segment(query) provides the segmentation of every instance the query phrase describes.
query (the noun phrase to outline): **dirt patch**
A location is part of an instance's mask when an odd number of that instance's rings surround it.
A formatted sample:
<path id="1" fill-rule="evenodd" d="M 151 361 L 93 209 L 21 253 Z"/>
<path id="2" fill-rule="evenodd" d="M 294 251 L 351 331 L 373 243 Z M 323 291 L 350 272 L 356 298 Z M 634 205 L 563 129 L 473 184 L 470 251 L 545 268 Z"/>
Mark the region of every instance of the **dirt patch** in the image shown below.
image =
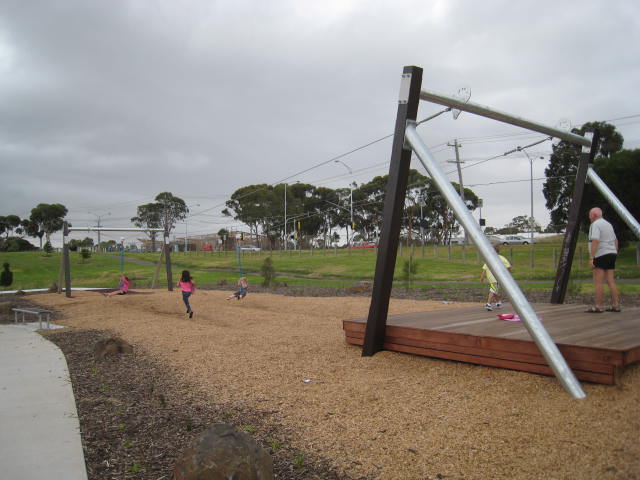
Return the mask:
<path id="1" fill-rule="evenodd" d="M 276 440 L 281 454 L 279 478 L 450 479 L 564 478 L 601 479 L 640 478 L 640 412 L 636 405 L 640 392 L 640 367 L 626 368 L 618 387 L 583 384 L 588 398 L 575 401 L 563 390 L 555 378 L 388 352 L 362 358 L 360 349 L 346 344 L 341 326 L 342 319 L 367 316 L 368 297 L 314 298 L 251 293 L 245 301 L 225 301 L 226 291 L 199 291 L 190 301 L 196 313 L 192 319 L 186 318 L 179 293 L 162 292 L 107 298 L 92 292 L 74 292 L 73 298 L 52 294 L 29 297 L 46 308 L 55 308 L 62 314 L 59 322 L 73 328 L 53 336 L 65 339 L 70 368 L 88 384 L 80 389 L 72 377 L 78 405 L 88 404 L 87 415 L 95 418 L 100 411 L 109 416 L 91 423 L 106 423 L 112 429 L 90 435 L 83 422 L 85 448 L 110 436 L 113 446 L 133 437 L 133 425 L 159 445 L 168 443 L 170 454 L 154 450 L 125 457 L 132 447 L 95 447 L 95 461 L 118 461 L 119 471 L 93 469 L 97 478 L 170 478 L 169 466 L 189 435 L 215 421 L 228 421 L 253 434 L 268 447 Z M 135 354 L 95 364 L 83 357 L 70 355 L 103 335 L 87 330 L 107 330 L 133 344 Z M 390 314 L 462 306 L 435 301 L 392 299 Z M 149 476 L 129 476 L 135 461 L 144 466 L 156 460 L 163 464 Z M 168 422 L 179 426 L 174 430 L 162 430 Z M 142 411 L 151 412 L 152 418 L 142 417 Z M 145 394 L 152 404 L 142 404 Z"/>

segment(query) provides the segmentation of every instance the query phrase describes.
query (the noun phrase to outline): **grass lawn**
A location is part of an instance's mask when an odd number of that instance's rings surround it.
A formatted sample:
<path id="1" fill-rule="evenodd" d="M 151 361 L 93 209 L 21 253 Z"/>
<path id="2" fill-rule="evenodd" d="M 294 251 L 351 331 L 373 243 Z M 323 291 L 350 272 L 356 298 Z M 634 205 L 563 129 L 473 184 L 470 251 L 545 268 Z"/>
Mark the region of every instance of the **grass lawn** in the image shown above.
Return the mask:
<path id="1" fill-rule="evenodd" d="M 260 269 L 266 257 L 272 255 L 273 265 L 278 274 L 277 281 L 293 285 L 309 285 L 342 288 L 358 280 L 372 281 L 375 271 L 376 253 L 375 249 L 355 249 L 350 252 L 346 249 L 316 250 L 310 251 L 277 251 L 243 252 L 241 256 L 242 270 L 253 284 L 261 283 Z M 394 281 L 402 282 L 403 263 L 410 261 L 417 264 L 417 272 L 413 279 L 414 288 L 453 287 L 456 283 L 468 288 L 486 288 L 478 282 L 482 262 L 474 246 L 455 246 L 449 247 L 420 246 L 410 249 L 405 247 L 398 251 Z M 513 277 L 527 289 L 551 290 L 555 274 L 555 266 L 561 247 L 560 243 L 543 243 L 533 246 L 502 247 L 501 253 L 513 263 Z M 223 278 L 234 284 L 238 276 L 238 252 L 191 252 L 171 254 L 174 282 L 179 278 L 181 270 L 189 269 L 200 285 L 216 284 Z M 47 288 L 59 279 L 61 254 L 56 252 L 47 257 L 40 252 L 24 252 L 14 253 L 0 252 L 0 263 L 8 262 L 14 274 L 14 282 L 10 289 Z M 117 287 L 120 271 L 120 259 L 118 254 L 107 255 L 95 253 L 84 261 L 78 252 L 70 252 L 72 286 Z M 150 286 L 159 254 L 125 253 L 124 272 L 139 287 Z M 619 252 L 616 275 L 621 280 L 620 290 L 625 293 L 640 293 L 640 285 L 623 280 L 640 280 L 640 268 L 636 264 L 636 244 L 631 244 Z M 588 267 L 586 248 L 578 248 L 572 270 L 572 284 L 584 293 L 592 292 L 591 271 Z M 163 265 L 159 274 L 160 285 L 166 284 L 166 276 Z"/>

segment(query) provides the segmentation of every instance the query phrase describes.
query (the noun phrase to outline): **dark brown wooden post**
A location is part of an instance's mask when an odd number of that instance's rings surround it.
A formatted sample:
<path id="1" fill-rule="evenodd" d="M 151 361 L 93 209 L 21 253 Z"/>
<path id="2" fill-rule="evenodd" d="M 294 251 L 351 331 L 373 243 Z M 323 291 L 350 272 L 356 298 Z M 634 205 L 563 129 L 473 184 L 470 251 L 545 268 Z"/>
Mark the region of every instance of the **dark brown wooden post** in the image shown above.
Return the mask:
<path id="1" fill-rule="evenodd" d="M 414 66 L 404 66 L 397 113 L 387 189 L 383 213 L 383 223 L 378 253 L 370 308 L 365 333 L 362 356 L 370 356 L 383 349 L 390 295 L 393 281 L 405 197 L 412 150 L 404 148 L 405 131 L 407 120 L 416 120 L 422 80 L 422 69 Z"/>
<path id="2" fill-rule="evenodd" d="M 68 223 L 64 221 L 63 226 L 63 261 L 64 269 L 65 287 L 65 291 L 66 297 L 71 298 L 71 286 L 70 267 L 69 248 L 68 241 L 69 230 Z"/>
<path id="3" fill-rule="evenodd" d="M 599 133 L 596 129 L 593 133 L 591 148 L 587 151 L 583 146 L 579 162 L 574 188 L 573 195 L 568 214 L 568 222 L 558 263 L 558 267 L 554 285 L 551 297 L 551 303 L 558 304 L 563 304 L 568 284 L 574 255 L 577 243 L 581 220 L 580 215 L 588 168 L 595 156 L 598 147 L 599 139 Z"/>
<path id="4" fill-rule="evenodd" d="M 171 262 L 171 248 L 169 240 L 169 236 L 166 232 L 164 238 L 164 243 L 163 247 L 165 250 L 166 274 L 167 275 L 168 291 L 173 291 L 172 267 Z"/>

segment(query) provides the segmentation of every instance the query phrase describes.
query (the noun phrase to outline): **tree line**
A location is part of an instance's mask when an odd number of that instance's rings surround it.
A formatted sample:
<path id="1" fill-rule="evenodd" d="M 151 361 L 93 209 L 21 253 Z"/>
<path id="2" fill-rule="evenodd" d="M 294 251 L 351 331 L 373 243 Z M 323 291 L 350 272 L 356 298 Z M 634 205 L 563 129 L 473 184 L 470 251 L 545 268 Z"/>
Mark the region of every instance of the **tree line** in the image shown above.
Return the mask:
<path id="1" fill-rule="evenodd" d="M 376 241 L 379 237 L 382 224 L 382 211 L 385 198 L 388 175 L 376 177 L 369 182 L 358 185 L 354 182 L 349 188 L 333 189 L 301 183 L 272 185 L 262 184 L 244 186 L 234 192 L 222 213 L 247 225 L 252 234 L 266 236 L 271 245 L 292 240 L 321 246 L 333 243 L 339 238 L 338 231 L 346 231 L 348 240 Z M 557 145 L 553 145 L 549 164 L 545 171 L 546 178 L 543 189 L 546 205 L 551 215 L 551 221 L 544 229 L 527 215 L 516 216 L 503 228 L 489 227 L 484 232 L 488 234 L 511 234 L 530 231 L 531 227 L 537 232 L 558 233 L 565 230 L 581 151 L 581 147 L 561 140 Z M 410 170 L 402 224 L 402 236 L 406 239 L 417 239 L 436 244 L 446 243 L 461 230 L 460 225 L 432 180 L 414 170 Z M 598 129 L 600 136 L 593 168 L 637 219 L 640 212 L 640 198 L 630 186 L 640 181 L 640 150 L 622 150 L 623 138 L 613 125 L 603 122 L 589 122 L 571 131 L 582 136 L 587 129 Z M 598 204 L 612 221 L 622 240 L 630 239 L 632 234 L 594 187 L 587 185 L 582 202 L 581 220 L 586 219 L 586 211 Z M 464 188 L 463 201 L 471 212 L 478 208 L 479 197 L 470 188 Z M 586 232 L 589 224 L 583 220 L 582 227 Z M 452 181 L 453 188 L 458 192 L 460 187 Z"/>
<path id="2" fill-rule="evenodd" d="M 302 183 L 268 185 L 263 183 L 238 188 L 226 202 L 223 214 L 247 225 L 252 235 L 266 237 L 271 247 L 278 248 L 288 241 L 305 247 L 332 245 L 341 239 L 339 232 L 346 231 L 348 241 L 377 241 L 382 227 L 382 211 L 385 198 L 388 174 L 359 185 L 354 182 L 349 188 L 333 189 Z M 461 230 L 460 225 L 431 178 L 410 169 L 402 225 L 402 234 L 405 238 L 423 240 L 427 243 L 438 244 L 446 243 Z M 611 125 L 604 122 L 588 122 L 580 128 L 573 129 L 573 133 L 582 134 L 589 128 L 597 128 L 601 134 L 594 165 L 596 172 L 636 218 L 640 216 L 640 196 L 636 195 L 634 186 L 640 183 L 640 149 L 623 150 L 623 136 Z M 544 232 L 562 232 L 566 225 L 580 155 L 581 147 L 561 140 L 553 149 L 545 174 L 543 193 L 552 220 Z M 41 250 L 50 248 L 50 235 L 62 228 L 67 209 L 64 205 L 41 203 L 32 209 L 29 218 L 22 219 L 16 215 L 0 216 L 0 250 L 9 251 L 36 249 L 24 237 L 39 238 Z M 130 219 L 133 224 L 142 229 L 162 229 L 167 236 L 177 223 L 185 219 L 189 211 L 185 201 L 169 192 L 161 192 L 152 202 L 138 206 L 136 215 Z M 581 219 L 585 219 L 590 208 L 596 205 L 601 207 L 623 242 L 632 238 L 632 233 L 593 186 L 587 184 L 582 205 Z M 533 222 L 535 231 L 542 231 L 542 227 L 523 214 L 515 217 L 510 223 L 501 228 L 487 227 L 486 234 L 509 234 L 529 231 Z M 471 212 L 478 208 L 479 198 L 470 188 L 463 188 L 464 203 Z M 93 240 L 88 237 L 76 243 L 81 247 L 93 245 Z M 152 243 L 158 242 L 157 233 L 148 231 Z M 588 222 L 582 222 L 583 230 L 588 229 Z M 453 186 L 458 193 L 459 185 L 452 181 Z"/>
<path id="3" fill-rule="evenodd" d="M 307 246 L 321 246 L 333 244 L 340 239 L 339 231 L 345 230 L 348 241 L 377 241 L 382 227 L 382 213 L 388 178 L 385 174 L 360 185 L 353 184 L 348 188 L 333 189 L 302 183 L 268 185 L 264 184 L 249 185 L 236 190 L 226 204 L 223 214 L 241 222 L 248 226 L 251 234 L 265 236 L 272 247 L 291 241 Z M 409 235 L 414 236 L 422 232 L 427 241 L 444 241 L 460 229 L 451 210 L 438 192 L 433 180 L 412 169 L 409 173 L 403 228 Z M 470 188 L 464 188 L 465 202 L 470 211 L 478 207 L 478 197 Z M 459 185 L 452 183 L 457 190 Z"/>
<path id="4" fill-rule="evenodd" d="M 63 227 L 64 218 L 69 210 L 63 205 L 58 203 L 52 204 L 40 203 L 31 210 L 29 218 L 22 219 L 17 215 L 12 214 L 5 216 L 0 216 L 0 235 L 5 236 L 0 238 L 0 250 L 5 251 L 17 251 L 32 250 L 36 248 L 23 237 L 27 236 L 39 239 L 41 250 L 51 250 L 50 235 L 59 230 Z M 43 247 L 43 236 L 45 239 L 45 243 Z"/>

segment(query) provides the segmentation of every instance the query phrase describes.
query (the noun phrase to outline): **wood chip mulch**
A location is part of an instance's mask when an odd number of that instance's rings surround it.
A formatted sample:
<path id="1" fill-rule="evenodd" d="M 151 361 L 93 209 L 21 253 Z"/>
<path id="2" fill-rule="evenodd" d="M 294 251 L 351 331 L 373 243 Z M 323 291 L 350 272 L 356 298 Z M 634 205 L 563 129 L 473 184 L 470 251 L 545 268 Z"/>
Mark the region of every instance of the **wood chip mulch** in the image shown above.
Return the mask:
<path id="1" fill-rule="evenodd" d="M 107 298 L 92 292 L 75 292 L 72 298 L 54 294 L 33 295 L 31 301 L 57 312 L 53 321 L 70 328 L 45 334 L 65 352 L 76 397 L 90 479 L 170 479 L 173 463 L 191 440 L 212 423 L 226 422 L 249 433 L 272 454 L 278 479 L 472 480 L 529 478 L 599 480 L 640 479 L 640 363 L 626 368 L 615 386 L 582 383 L 587 397 L 579 401 L 568 396 L 556 378 L 384 351 L 372 357 L 362 357 L 360 348 L 345 344 L 342 319 L 367 316 L 370 300 L 365 297 L 307 297 L 252 293 L 243 301 L 224 301 L 227 292 L 199 290 L 190 302 L 197 314 L 188 319 L 178 292 L 142 291 L 137 295 Z M 135 352 L 95 362 L 92 348 L 98 340 L 115 334 L 133 345 Z M 459 302 L 392 299 L 389 314 L 449 308 L 453 319 Z"/>
<path id="2" fill-rule="evenodd" d="M 176 460 L 189 443 L 209 426 L 216 423 L 227 423 L 251 434 L 261 433 L 256 438 L 273 457 L 276 478 L 285 480 L 320 479 L 332 480 L 339 478 L 322 460 L 305 458 L 304 465 L 300 466 L 295 461 L 301 453 L 281 446 L 286 444 L 286 434 L 280 426 L 267 423 L 263 415 L 224 403 L 212 404 L 199 395 L 195 387 L 177 378 L 174 374 L 144 355 L 109 355 L 102 361 L 94 359 L 93 346 L 100 340 L 114 336 L 113 332 L 94 330 L 65 330 L 47 331 L 46 336 L 64 352 L 69 368 L 81 427 L 82 439 L 89 480 L 124 479 L 158 480 L 172 478 L 172 470 Z"/>

